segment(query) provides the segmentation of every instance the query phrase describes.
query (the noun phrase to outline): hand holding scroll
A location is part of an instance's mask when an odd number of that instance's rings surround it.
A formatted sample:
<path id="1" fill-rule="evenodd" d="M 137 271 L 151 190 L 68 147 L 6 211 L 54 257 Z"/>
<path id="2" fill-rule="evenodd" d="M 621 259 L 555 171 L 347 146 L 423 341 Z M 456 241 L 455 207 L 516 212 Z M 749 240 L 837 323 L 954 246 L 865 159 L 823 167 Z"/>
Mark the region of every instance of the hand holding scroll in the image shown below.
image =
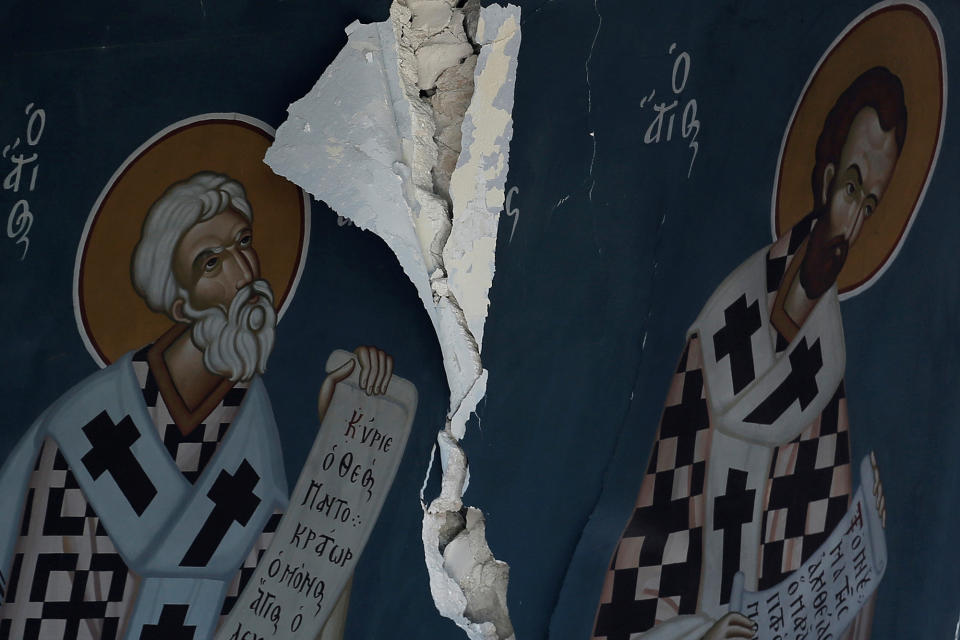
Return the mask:
<path id="1" fill-rule="evenodd" d="M 385 352 L 375 347 L 369 346 L 358 346 L 354 352 L 356 358 L 350 360 L 327 375 L 322 384 L 318 396 L 318 420 L 323 421 L 333 395 L 336 384 L 349 377 L 358 363 L 360 367 L 359 380 L 359 386 L 369 395 L 380 395 L 385 394 L 392 376 L 393 368 L 393 358 Z"/>
<path id="2" fill-rule="evenodd" d="M 748 639 L 753 638 L 756 629 L 756 624 L 751 620 L 745 616 L 738 613 L 731 612 L 722 617 L 707 631 L 702 640 Z"/>

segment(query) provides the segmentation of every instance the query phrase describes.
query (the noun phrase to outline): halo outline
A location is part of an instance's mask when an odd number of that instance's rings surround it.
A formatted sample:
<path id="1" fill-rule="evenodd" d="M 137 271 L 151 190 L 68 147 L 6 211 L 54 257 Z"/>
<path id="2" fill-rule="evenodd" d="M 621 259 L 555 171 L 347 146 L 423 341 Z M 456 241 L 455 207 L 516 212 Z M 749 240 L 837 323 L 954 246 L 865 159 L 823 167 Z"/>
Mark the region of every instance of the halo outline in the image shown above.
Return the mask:
<path id="1" fill-rule="evenodd" d="M 814 79 L 826 60 L 851 31 L 874 14 L 894 7 L 908 7 L 919 11 L 927 21 L 936 36 L 936 45 L 940 56 L 942 101 L 937 137 L 925 179 L 905 225 L 889 255 L 865 281 L 845 291 L 840 292 L 838 296 L 841 301 L 857 296 L 873 286 L 896 259 L 916 219 L 918 211 L 922 205 L 940 154 L 948 105 L 948 73 L 944 37 L 939 21 L 926 4 L 918 0 L 884 0 L 867 8 L 852 20 L 847 25 L 835 38 L 821 56 L 808 77 L 798 97 L 784 131 L 777 159 L 771 197 L 770 216 L 771 237 L 775 242 L 778 238 L 777 229 L 777 198 L 779 193 L 784 152 L 798 111 Z"/>
<path id="2" fill-rule="evenodd" d="M 179 130 L 199 123 L 221 121 L 237 121 L 255 127 L 275 139 L 276 131 L 272 126 L 257 118 L 240 113 L 220 112 L 210 112 L 189 117 L 170 124 L 154 134 L 127 156 L 110 177 L 94 203 L 86 219 L 78 244 L 74 264 L 72 288 L 72 299 L 77 329 L 85 348 L 98 367 L 105 368 L 109 364 L 103 355 L 92 342 L 83 316 L 80 298 L 80 282 L 83 259 L 90 232 L 103 202 L 110 193 L 117 182 L 126 172 L 132 163 L 151 147 L 164 138 Z M 311 221 L 311 198 L 307 192 L 300 188 L 303 208 L 303 236 L 294 274 L 283 303 L 277 313 L 277 323 L 282 318 L 294 297 L 303 273 L 309 248 Z"/>

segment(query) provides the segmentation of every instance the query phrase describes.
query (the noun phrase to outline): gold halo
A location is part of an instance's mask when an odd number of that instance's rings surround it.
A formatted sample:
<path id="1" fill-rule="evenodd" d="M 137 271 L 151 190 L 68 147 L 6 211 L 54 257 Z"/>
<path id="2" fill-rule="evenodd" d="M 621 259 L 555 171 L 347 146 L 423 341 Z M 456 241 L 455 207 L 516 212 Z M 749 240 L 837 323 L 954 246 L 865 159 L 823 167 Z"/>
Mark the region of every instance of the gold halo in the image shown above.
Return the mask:
<path id="1" fill-rule="evenodd" d="M 771 212 L 774 239 L 815 208 L 809 179 L 815 163 L 815 147 L 826 116 L 841 93 L 864 71 L 877 66 L 885 67 L 900 78 L 904 88 L 908 122 L 906 139 L 886 192 L 852 248 L 837 281 L 842 299 L 851 297 L 870 287 L 892 262 L 904 241 L 921 203 L 939 152 L 946 106 L 946 73 L 941 31 L 937 20 L 921 2 L 891 4 L 885 1 L 869 9 L 849 24 L 821 59 L 811 75 L 791 118 L 781 146 Z"/>
<path id="2" fill-rule="evenodd" d="M 243 184 L 254 214 L 254 235 L 263 277 L 271 283 L 280 316 L 294 295 L 305 260 L 309 231 L 309 198 L 295 185 L 272 172 L 261 160 L 274 138 L 274 130 L 259 120 L 238 114 L 206 114 L 177 122 L 153 136 L 126 159 L 105 187 L 89 215 L 79 246 L 75 265 L 73 294 L 77 325 L 89 353 L 103 367 L 125 353 L 153 341 L 172 325 L 170 319 L 149 309 L 133 288 L 130 272 L 131 254 L 139 240 L 142 224 L 151 205 L 172 184 L 205 170 L 225 174 Z"/>

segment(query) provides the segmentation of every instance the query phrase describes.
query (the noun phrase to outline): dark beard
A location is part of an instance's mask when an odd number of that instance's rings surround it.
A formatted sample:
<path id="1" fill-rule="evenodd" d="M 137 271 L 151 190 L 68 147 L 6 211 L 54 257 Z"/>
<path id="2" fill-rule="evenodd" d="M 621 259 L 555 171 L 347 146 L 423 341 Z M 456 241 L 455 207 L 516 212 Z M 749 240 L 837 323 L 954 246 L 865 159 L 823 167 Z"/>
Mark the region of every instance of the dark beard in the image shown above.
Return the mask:
<path id="1" fill-rule="evenodd" d="M 817 299 L 834 284 L 845 263 L 849 249 L 849 244 L 843 236 L 827 237 L 829 232 L 828 209 L 824 204 L 813 212 L 817 220 L 809 237 L 805 254 L 799 272 L 800 282 L 809 299 Z"/>

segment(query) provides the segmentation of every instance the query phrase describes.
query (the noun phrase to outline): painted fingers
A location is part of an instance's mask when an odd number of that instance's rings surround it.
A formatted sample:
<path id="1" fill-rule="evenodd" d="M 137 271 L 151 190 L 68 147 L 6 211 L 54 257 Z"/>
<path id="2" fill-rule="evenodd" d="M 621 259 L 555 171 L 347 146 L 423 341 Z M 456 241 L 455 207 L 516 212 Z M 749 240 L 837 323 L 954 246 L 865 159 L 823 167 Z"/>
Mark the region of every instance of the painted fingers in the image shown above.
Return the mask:
<path id="1" fill-rule="evenodd" d="M 702 640 L 742 639 L 747 640 L 753 638 L 757 628 L 754 622 L 748 618 L 738 613 L 731 612 L 720 618 L 708 631 Z"/>
<path id="2" fill-rule="evenodd" d="M 385 393 L 392 377 L 393 363 L 393 358 L 380 349 L 370 346 L 360 346 L 354 352 L 360 365 L 359 386 L 369 395 L 380 395 Z"/>
<path id="3" fill-rule="evenodd" d="M 356 365 L 355 361 L 352 359 L 328 374 L 322 384 L 318 396 L 318 413 L 319 421 L 322 422 L 329 407 L 334 391 L 336 384 L 347 378 L 353 371 Z"/>

